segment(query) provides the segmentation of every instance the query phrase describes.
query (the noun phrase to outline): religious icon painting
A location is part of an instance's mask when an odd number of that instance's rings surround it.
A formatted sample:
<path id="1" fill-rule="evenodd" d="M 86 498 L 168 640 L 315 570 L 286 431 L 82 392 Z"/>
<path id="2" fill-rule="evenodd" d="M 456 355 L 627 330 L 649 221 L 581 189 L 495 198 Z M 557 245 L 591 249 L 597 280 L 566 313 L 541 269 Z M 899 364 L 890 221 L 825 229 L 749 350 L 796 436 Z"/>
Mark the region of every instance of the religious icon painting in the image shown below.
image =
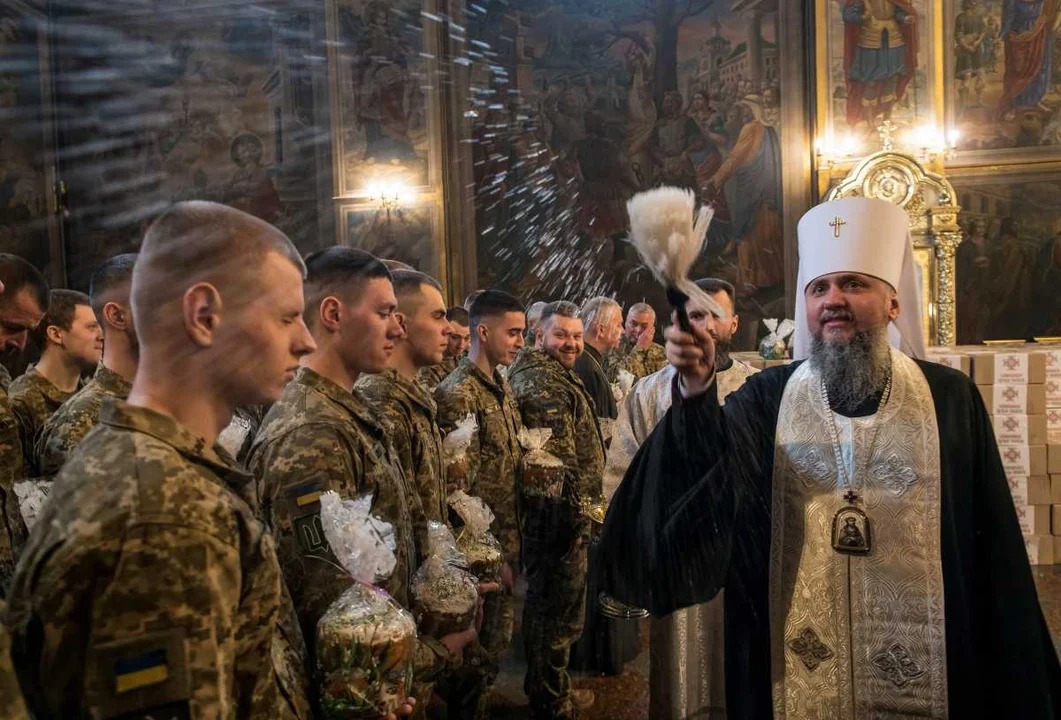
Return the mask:
<path id="1" fill-rule="evenodd" d="M 943 74 L 946 91 L 947 125 L 957 131 L 957 163 L 1040 161 L 1061 158 L 1061 67 L 1058 50 L 1061 45 L 1061 0 L 1041 0 L 1037 2 L 990 2 L 986 0 L 946 0 L 943 4 L 944 65 Z"/>
<path id="2" fill-rule="evenodd" d="M 849 136 L 860 147 L 876 147 L 878 126 L 890 119 L 900 131 L 935 123 L 939 95 L 933 48 L 937 23 L 935 3 L 924 0 L 817 0 L 816 25 L 824 30 L 819 36 L 817 50 L 820 134 L 836 141 Z"/>
<path id="3" fill-rule="evenodd" d="M 330 0 L 327 4 L 331 96 L 336 196 L 354 197 L 374 194 L 378 187 L 399 187 L 411 191 L 423 191 L 436 184 L 439 164 L 430 149 L 437 148 L 439 131 L 437 77 L 437 38 L 441 19 L 424 12 L 423 0 Z"/>
<path id="4" fill-rule="evenodd" d="M 371 204 L 339 205 L 341 244 L 363 249 L 379 257 L 399 261 L 434 277 L 442 277 L 439 217 L 437 203 L 426 202 L 392 206 Z"/>
<path id="5" fill-rule="evenodd" d="M 834 517 L 832 535 L 832 545 L 837 552 L 844 554 L 868 554 L 871 550 L 870 524 L 868 518 L 864 512 L 855 506 L 845 506 L 838 511 Z"/>

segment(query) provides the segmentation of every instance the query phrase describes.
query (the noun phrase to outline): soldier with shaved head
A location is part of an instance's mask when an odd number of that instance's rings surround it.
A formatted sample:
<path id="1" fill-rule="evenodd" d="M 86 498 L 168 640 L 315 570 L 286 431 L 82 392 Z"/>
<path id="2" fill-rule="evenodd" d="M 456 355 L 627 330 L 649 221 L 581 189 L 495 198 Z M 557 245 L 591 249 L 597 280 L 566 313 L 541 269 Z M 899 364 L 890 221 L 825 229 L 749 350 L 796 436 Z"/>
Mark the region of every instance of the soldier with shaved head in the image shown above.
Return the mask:
<path id="1" fill-rule="evenodd" d="M 300 357 L 315 348 L 302 319 L 304 265 L 287 237 L 265 222 L 219 204 L 192 202 L 174 205 L 148 228 L 132 277 L 132 309 L 140 340 L 140 362 L 128 401 L 105 402 L 98 427 L 74 451 L 56 479 L 53 491 L 16 570 L 7 608 L 15 662 L 29 707 L 36 717 L 310 718 L 298 627 L 282 622 L 290 613 L 272 538 L 240 494 L 252 480 L 215 441 L 237 406 L 275 401 L 294 373 Z"/>

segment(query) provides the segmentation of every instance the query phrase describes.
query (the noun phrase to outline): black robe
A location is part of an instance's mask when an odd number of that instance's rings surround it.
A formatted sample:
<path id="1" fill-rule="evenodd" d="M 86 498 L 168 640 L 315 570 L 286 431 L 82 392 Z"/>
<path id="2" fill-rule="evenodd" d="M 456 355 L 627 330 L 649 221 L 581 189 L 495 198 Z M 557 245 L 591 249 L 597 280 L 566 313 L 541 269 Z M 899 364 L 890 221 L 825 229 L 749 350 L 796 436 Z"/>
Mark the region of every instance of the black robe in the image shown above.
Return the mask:
<path id="1" fill-rule="evenodd" d="M 642 447 L 613 498 L 602 533 L 598 581 L 601 589 L 618 599 L 661 615 L 710 599 L 725 587 L 726 693 L 730 720 L 759 720 L 773 717 L 768 598 L 771 490 L 775 433 L 784 387 L 799 363 L 768 369 L 752 377 L 719 408 L 714 387 L 702 395 L 684 401 L 674 387 L 674 404 Z M 917 361 L 930 386 L 938 421 L 941 459 L 941 550 L 945 598 L 947 674 L 950 718 L 1061 718 L 1061 668 L 1040 608 L 1016 514 L 990 422 L 977 388 L 963 374 L 937 364 Z M 848 414 L 855 416 L 875 413 L 879 398 Z"/>

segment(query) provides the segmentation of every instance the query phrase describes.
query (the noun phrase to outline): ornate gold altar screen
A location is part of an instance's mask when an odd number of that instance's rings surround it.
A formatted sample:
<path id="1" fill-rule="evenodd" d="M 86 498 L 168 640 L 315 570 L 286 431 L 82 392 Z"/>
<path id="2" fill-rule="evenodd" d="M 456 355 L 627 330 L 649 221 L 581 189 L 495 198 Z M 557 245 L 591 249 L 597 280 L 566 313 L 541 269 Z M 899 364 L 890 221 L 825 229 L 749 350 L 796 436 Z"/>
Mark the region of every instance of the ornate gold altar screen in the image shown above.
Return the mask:
<path id="1" fill-rule="evenodd" d="M 846 177 L 828 191 L 826 201 L 855 196 L 880 198 L 901 206 L 909 216 L 914 255 L 919 271 L 919 288 L 921 292 L 923 332 L 927 345 L 951 346 L 955 344 L 956 325 L 955 320 L 955 251 L 962 238 L 958 223 L 959 207 L 956 203 L 954 189 L 946 177 L 928 170 L 912 156 L 890 150 L 883 150 L 867 157 L 854 167 Z"/>

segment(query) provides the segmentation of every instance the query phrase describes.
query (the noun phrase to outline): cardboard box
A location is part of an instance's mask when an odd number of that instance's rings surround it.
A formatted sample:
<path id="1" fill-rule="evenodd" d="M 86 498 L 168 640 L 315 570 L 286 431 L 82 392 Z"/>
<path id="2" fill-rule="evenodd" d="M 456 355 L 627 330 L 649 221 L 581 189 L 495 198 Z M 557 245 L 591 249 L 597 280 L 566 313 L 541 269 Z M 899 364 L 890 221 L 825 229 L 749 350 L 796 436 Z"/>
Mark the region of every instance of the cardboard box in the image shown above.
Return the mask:
<path id="1" fill-rule="evenodd" d="M 1004 351 L 995 352 L 977 352 L 972 354 L 972 369 L 974 382 L 979 385 L 1031 385 L 1044 384 L 1046 377 L 1046 355 L 1042 352 Z"/>
<path id="2" fill-rule="evenodd" d="M 971 359 L 969 355 L 943 351 L 939 352 L 929 349 L 927 360 L 958 370 L 968 376 L 971 376 Z"/>
<path id="3" fill-rule="evenodd" d="M 1050 536 L 1035 535 L 1031 536 L 1026 535 L 1024 538 L 1025 544 L 1029 559 L 1030 564 L 1035 565 L 1051 565 L 1054 561 L 1054 538 Z"/>
<path id="4" fill-rule="evenodd" d="M 1052 510 L 1052 518 L 1051 522 L 1052 531 L 1052 535 L 1061 536 L 1061 504 L 1055 504 L 1051 506 Z"/>
<path id="5" fill-rule="evenodd" d="M 1023 534 L 1028 535 L 1051 535 L 1051 505 L 1017 505 L 1016 512 Z"/>
<path id="6" fill-rule="evenodd" d="M 1046 410 L 1047 424 L 1048 442 L 1055 444 L 1061 444 L 1061 408 L 1048 408 Z"/>
<path id="7" fill-rule="evenodd" d="M 1035 506 L 1039 505 L 1046 506 L 1054 504 L 1052 498 L 1052 488 L 1050 476 L 1014 476 L 1007 478 L 1014 500 L 1014 505 Z"/>
<path id="8" fill-rule="evenodd" d="M 1054 564 L 1061 564 L 1061 536 L 1054 536 L 1053 540 L 1053 544 Z"/>
<path id="9" fill-rule="evenodd" d="M 996 415 L 1045 415 L 1047 410 L 1045 399 L 1045 386 L 1041 384 L 1026 386 L 991 386 L 977 385 L 989 414 Z"/>
<path id="10" fill-rule="evenodd" d="M 1061 348 L 1054 348 L 1042 351 L 1045 357 L 1047 378 L 1061 378 Z"/>
<path id="11" fill-rule="evenodd" d="M 1026 476 L 1024 477 L 1047 475 L 1046 445 L 1026 446 L 1011 446 L 1000 446 L 999 450 L 1003 466 L 1008 476 Z"/>
<path id="12" fill-rule="evenodd" d="M 1047 407 L 1057 407 L 1061 406 L 1061 377 L 1048 377 L 1044 384 L 1046 396 Z"/>
<path id="13" fill-rule="evenodd" d="M 1061 474 L 1050 474 L 1051 488 L 1051 504 L 1061 504 Z"/>
<path id="14" fill-rule="evenodd" d="M 1047 443 L 1047 426 L 1045 413 L 1041 415 L 996 415 L 993 419 L 993 426 L 997 443 L 1001 445 L 1038 445 Z"/>
<path id="15" fill-rule="evenodd" d="M 1051 474 L 1061 474 L 1061 444 L 1054 443 L 1047 446 L 1047 471 Z"/>

